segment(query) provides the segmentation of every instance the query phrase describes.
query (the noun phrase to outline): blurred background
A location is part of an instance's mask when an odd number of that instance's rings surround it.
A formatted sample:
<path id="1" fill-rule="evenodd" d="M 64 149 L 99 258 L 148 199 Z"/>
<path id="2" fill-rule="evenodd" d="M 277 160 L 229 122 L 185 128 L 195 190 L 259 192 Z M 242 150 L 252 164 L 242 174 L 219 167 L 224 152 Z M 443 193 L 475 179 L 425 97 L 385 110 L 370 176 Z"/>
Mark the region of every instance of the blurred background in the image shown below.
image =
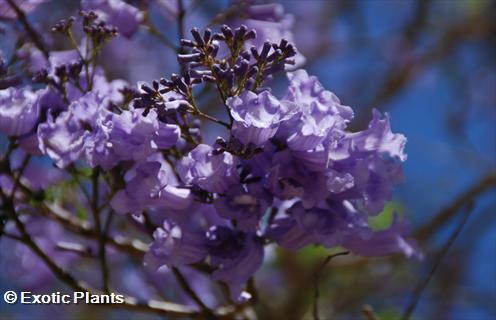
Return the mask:
<path id="1" fill-rule="evenodd" d="M 402 132 L 408 139 L 406 150 L 409 158 L 404 165 L 404 183 L 398 187 L 393 200 L 373 223 L 378 229 L 390 225 L 393 212 L 406 216 L 425 256 L 423 261 L 408 260 L 402 257 L 366 259 L 344 256 L 335 258 L 319 272 L 319 267 L 329 251 L 311 247 L 296 254 L 271 249 L 266 264 L 256 277 L 255 284 L 260 288 L 256 307 L 261 319 L 310 318 L 315 294 L 315 278 L 318 273 L 320 314 L 322 319 L 374 319 L 372 313 L 380 320 L 399 319 L 412 299 L 415 288 L 437 267 L 418 302 L 412 319 L 496 320 L 496 162 L 496 2 L 483 0 L 358 1 L 354 0 L 330 1 L 294 0 L 280 2 L 292 25 L 293 40 L 307 60 L 302 67 L 318 77 L 325 88 L 335 93 L 343 104 L 353 107 L 357 114 L 352 129 L 365 129 L 373 108 L 390 113 L 393 132 Z M 138 81 L 149 81 L 176 71 L 175 53 L 144 28 L 129 39 L 119 37 L 110 43 L 100 61 L 109 79 L 124 78 L 134 85 Z M 217 15 L 230 6 L 230 1 L 187 1 L 186 31 L 193 26 L 203 27 L 224 19 L 243 19 L 242 11 L 227 17 Z M 176 0 L 158 1 L 129 1 L 138 7 L 150 5 L 149 23 L 170 41 L 177 42 L 177 30 L 174 13 Z M 78 11 L 79 1 L 49 1 L 32 13 L 29 18 L 39 30 L 48 30 L 59 20 Z M 101 319 L 119 318 L 122 314 L 87 308 L 84 318 Z M 13 49 L 11 25 L 5 24 L 0 46 L 6 54 Z M 459 226 L 462 230 L 443 258 L 440 253 Z M 17 282 L 0 272 L 1 289 L 10 288 Z M 205 99 L 205 107 L 215 111 L 218 102 Z M 64 49 L 68 46 L 54 38 L 52 48 Z M 33 308 L 32 319 L 36 319 L 37 310 Z"/>

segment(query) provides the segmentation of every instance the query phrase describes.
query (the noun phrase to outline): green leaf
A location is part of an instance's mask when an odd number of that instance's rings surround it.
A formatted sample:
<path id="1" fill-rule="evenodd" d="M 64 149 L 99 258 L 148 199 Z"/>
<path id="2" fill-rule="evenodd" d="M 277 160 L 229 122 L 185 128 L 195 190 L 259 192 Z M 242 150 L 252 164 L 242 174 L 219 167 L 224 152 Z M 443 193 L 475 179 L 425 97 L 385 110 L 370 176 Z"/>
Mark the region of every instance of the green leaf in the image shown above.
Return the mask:
<path id="1" fill-rule="evenodd" d="M 388 202 L 385 206 L 383 211 L 379 214 L 377 216 L 371 217 L 368 220 L 369 226 L 374 230 L 382 230 L 386 229 L 391 225 L 394 214 L 395 213 L 402 215 L 403 211 L 404 211 L 400 204 L 396 202 Z"/>

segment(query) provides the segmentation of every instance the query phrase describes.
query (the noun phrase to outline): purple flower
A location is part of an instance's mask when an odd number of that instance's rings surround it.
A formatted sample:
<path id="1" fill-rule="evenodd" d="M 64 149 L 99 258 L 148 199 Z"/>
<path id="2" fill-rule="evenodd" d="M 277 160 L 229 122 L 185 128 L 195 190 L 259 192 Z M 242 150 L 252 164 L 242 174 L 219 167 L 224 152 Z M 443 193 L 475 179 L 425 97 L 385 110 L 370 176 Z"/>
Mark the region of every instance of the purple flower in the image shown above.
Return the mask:
<path id="1" fill-rule="evenodd" d="M 276 219 L 268 232 L 267 236 L 275 240 L 278 244 L 287 249 L 296 250 L 311 244 L 318 244 L 328 247 L 333 247 L 341 244 L 344 238 L 349 234 L 365 232 L 367 227 L 367 223 L 365 217 L 356 210 L 349 201 L 339 201 L 337 202 L 322 202 L 311 208 L 305 208 L 302 202 L 296 202 L 292 207 L 287 210 L 288 216 Z"/>
<path id="2" fill-rule="evenodd" d="M 354 187 L 347 191 L 346 197 L 360 203 L 361 209 L 370 214 L 378 214 L 383 210 L 385 202 L 391 200 L 394 186 L 403 180 L 401 165 L 392 159 L 386 159 L 382 158 L 378 155 L 371 155 L 363 158 L 351 159 L 339 165 L 351 167 L 346 171 L 353 176 Z"/>
<path id="3" fill-rule="evenodd" d="M 142 116 L 143 110 L 137 109 L 124 111 L 120 114 L 114 114 L 106 120 L 109 134 L 108 140 L 109 146 L 115 154 L 119 160 L 128 160 L 141 161 L 153 153 L 156 149 L 160 148 L 164 149 L 173 146 L 179 138 L 180 134 L 180 130 L 177 125 L 167 124 L 158 121 L 156 112 L 152 109 L 146 116 Z"/>
<path id="4" fill-rule="evenodd" d="M 169 183 L 170 179 L 167 175 L 160 162 L 154 161 L 139 164 L 126 173 L 125 177 L 126 185 L 125 189 L 121 190 L 112 198 L 111 205 L 117 213 L 140 213 L 146 208 L 154 208 L 183 209 L 187 207 L 191 204 L 190 189 L 178 188 Z"/>
<path id="5" fill-rule="evenodd" d="M 196 185 L 210 192 L 222 193 L 228 190 L 230 186 L 238 183 L 239 177 L 236 168 L 238 161 L 232 154 L 225 152 L 215 153 L 212 147 L 204 144 L 200 144 L 194 149 L 178 163 L 177 169 L 182 179 L 185 183 Z"/>
<path id="6" fill-rule="evenodd" d="M 162 228 L 157 228 L 153 234 L 154 241 L 145 256 L 144 264 L 155 270 L 164 265 L 171 266 L 178 266 L 195 263 L 204 259 L 207 254 L 207 249 L 205 246 L 205 235 L 196 231 L 188 230 L 188 228 L 183 228 L 173 222 L 165 221 Z"/>
<path id="7" fill-rule="evenodd" d="M 144 13 L 140 11 L 135 7 L 121 0 L 81 0 L 81 7 L 85 10 L 92 10 L 96 12 L 101 19 L 118 28 L 119 33 L 128 38 L 132 36 L 137 30 L 144 17 Z"/>
<path id="8" fill-rule="evenodd" d="M 263 241 L 254 234 L 234 230 L 224 226 L 215 226 L 210 229 L 207 234 L 207 243 L 208 253 L 211 260 L 211 264 L 218 268 L 212 275 L 213 279 L 223 281 L 229 286 L 231 298 L 236 301 L 242 301 L 250 298 L 250 295 L 244 291 L 244 285 L 255 272 L 259 269 L 263 262 L 264 254 Z"/>
<path id="9" fill-rule="evenodd" d="M 38 130 L 38 135 L 40 146 L 40 150 L 54 160 L 58 167 L 64 167 L 76 160 L 82 155 L 85 150 L 85 141 L 94 129 L 98 118 L 108 111 L 102 107 L 103 101 L 97 94 L 90 92 L 76 101 L 72 102 L 67 111 L 61 113 L 55 120 L 51 114 L 48 114 L 48 120 L 44 123 L 39 125 Z"/>
<path id="10" fill-rule="evenodd" d="M 257 228 L 261 218 L 269 206 L 272 200 L 270 196 L 258 182 L 246 185 L 240 185 L 227 191 L 226 196 L 221 196 L 215 200 L 214 205 L 219 215 L 224 218 L 229 220 L 233 219 L 237 221 L 237 227 L 244 231 L 251 232 L 255 232 Z"/>
<path id="11" fill-rule="evenodd" d="M 410 231 L 408 227 L 404 221 L 399 221 L 398 216 L 395 214 L 392 225 L 388 229 L 366 234 L 351 234 L 343 241 L 343 246 L 357 254 L 364 256 L 379 256 L 397 253 L 401 253 L 408 257 L 413 257 L 421 259 L 423 255 L 419 250 L 414 240 L 406 237 Z"/>
<path id="12" fill-rule="evenodd" d="M 12 87 L 4 90 L 0 90 L 0 132 L 4 133 L 11 136 L 19 136 L 30 132 L 35 126 L 37 124 L 40 111 L 40 103 L 39 105 L 40 96 L 39 92 L 34 92 L 26 87 L 17 89 Z"/>
<path id="13" fill-rule="evenodd" d="M 244 144 L 248 144 L 261 145 L 274 136 L 278 128 L 279 123 L 282 119 L 280 104 L 278 100 L 267 91 L 264 91 L 259 94 L 249 91 L 245 91 L 240 96 L 229 98 L 226 103 L 230 108 L 231 114 L 234 120 L 232 130 L 232 134 Z"/>
<path id="14" fill-rule="evenodd" d="M 352 134 L 348 136 L 353 142 L 353 144 L 357 151 L 362 152 L 374 152 L 387 154 L 391 157 L 395 157 L 402 161 L 405 161 L 407 157 L 403 150 L 407 140 L 405 136 L 401 134 L 393 134 L 391 131 L 389 117 L 386 113 L 386 118 L 382 119 L 379 110 L 373 109 L 373 118 L 366 130 Z"/>
<path id="15" fill-rule="evenodd" d="M 290 80 L 289 90 L 282 101 L 282 104 L 288 113 L 294 113 L 291 119 L 282 124 L 280 129 L 277 134 L 278 139 L 287 140 L 288 145 L 292 150 L 299 151 L 306 151 L 311 150 L 330 139 L 346 128 L 346 124 L 352 119 L 353 115 L 351 108 L 341 105 L 336 96 L 330 92 L 323 89 L 321 85 L 315 77 L 311 77 L 303 70 L 299 70 L 293 73 L 287 73 Z"/>
<path id="16" fill-rule="evenodd" d="M 328 114 L 337 115 L 346 121 L 343 123 L 347 123 L 353 119 L 354 114 L 352 109 L 348 106 L 341 105 L 340 101 L 335 94 L 325 89 L 315 76 L 309 76 L 305 70 L 301 69 L 293 72 L 288 72 L 287 74 L 289 81 L 288 91 L 283 99 L 299 104 L 302 104 L 306 106 L 314 105 L 319 110 Z"/>

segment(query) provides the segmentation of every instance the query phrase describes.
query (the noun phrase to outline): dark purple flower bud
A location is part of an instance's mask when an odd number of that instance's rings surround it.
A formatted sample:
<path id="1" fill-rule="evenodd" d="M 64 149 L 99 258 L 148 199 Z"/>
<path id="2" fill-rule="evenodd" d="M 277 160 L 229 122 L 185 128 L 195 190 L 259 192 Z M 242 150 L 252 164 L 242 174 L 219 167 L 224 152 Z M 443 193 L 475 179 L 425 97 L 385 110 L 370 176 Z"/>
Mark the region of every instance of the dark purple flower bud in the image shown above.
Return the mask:
<path id="1" fill-rule="evenodd" d="M 149 94 L 154 94 L 155 92 L 154 90 L 145 84 L 142 84 L 140 88 L 144 91 Z"/>
<path id="2" fill-rule="evenodd" d="M 220 33 L 217 33 L 213 35 L 213 40 L 225 41 L 226 39 L 224 35 Z"/>
<path id="3" fill-rule="evenodd" d="M 243 59 L 239 64 L 235 66 L 234 70 L 237 76 L 242 77 L 245 75 L 248 69 L 249 63 L 248 61 Z"/>
<path id="4" fill-rule="evenodd" d="M 100 31 L 109 35 L 114 35 L 118 32 L 129 39 L 138 29 L 144 18 L 144 13 L 137 8 L 121 0 L 102 0 L 98 1 L 90 0 L 83 0 L 81 3 L 82 8 L 95 10 L 101 14 L 101 18 L 107 23 L 111 25 L 112 27 L 107 26 L 103 21 L 97 24 L 104 30 Z M 88 26 L 96 19 L 96 15 L 93 11 L 88 14 L 83 15 L 84 18 L 83 25 Z"/>
<path id="5" fill-rule="evenodd" d="M 259 72 L 259 68 L 255 65 L 253 65 L 248 72 L 247 77 L 250 78 L 257 74 Z"/>
<path id="6" fill-rule="evenodd" d="M 212 33 L 212 30 L 208 28 L 207 29 L 206 28 L 204 32 L 204 36 L 203 38 L 206 44 L 207 43 L 211 40 Z"/>
<path id="7" fill-rule="evenodd" d="M 160 84 L 166 87 L 170 87 L 174 84 L 171 81 L 163 78 L 161 78 L 159 82 L 160 82 Z"/>
<path id="8" fill-rule="evenodd" d="M 180 43 L 182 46 L 191 47 L 195 47 L 195 43 L 193 41 L 186 39 L 182 39 L 181 38 Z"/>
<path id="9" fill-rule="evenodd" d="M 246 60 L 249 61 L 251 58 L 251 56 L 250 52 L 246 51 L 247 50 L 243 50 L 239 53 L 240 57 L 241 57 Z"/>
<path id="10" fill-rule="evenodd" d="M 237 43 L 237 41 L 242 41 L 244 39 L 244 35 L 245 35 L 248 29 L 245 25 L 241 25 L 241 26 L 235 29 L 234 39 Z"/>
<path id="11" fill-rule="evenodd" d="M 196 28 L 191 29 L 191 33 L 198 45 L 198 46 L 202 47 L 205 46 L 205 43 L 202 36 L 201 35 L 198 28 L 194 27 Z"/>
<path id="12" fill-rule="evenodd" d="M 158 91 L 159 87 L 159 85 L 158 81 L 154 80 L 152 82 L 153 89 L 156 91 Z"/>
<path id="13" fill-rule="evenodd" d="M 217 79 L 215 77 L 208 75 L 204 75 L 200 78 L 204 81 L 213 83 L 217 83 Z"/>
<path id="14" fill-rule="evenodd" d="M 283 54 L 281 50 L 280 49 L 276 49 L 269 57 L 268 55 L 267 61 L 270 62 L 279 58 L 282 57 Z"/>
<path id="15" fill-rule="evenodd" d="M 189 54 L 178 54 L 177 56 L 177 60 L 181 63 L 186 63 L 190 62 L 197 61 L 201 58 L 201 53 L 193 53 Z"/>
<path id="16" fill-rule="evenodd" d="M 233 38 L 234 36 L 234 34 L 231 28 L 226 25 L 222 25 L 221 30 L 226 40 L 229 40 Z"/>
<path id="17" fill-rule="evenodd" d="M 253 56 L 257 61 L 261 59 L 260 58 L 258 51 L 256 47 L 252 46 L 251 48 L 250 46 L 250 50 Z"/>
<path id="18" fill-rule="evenodd" d="M 248 40 L 255 39 L 257 36 L 256 30 L 252 29 L 245 35 L 245 39 Z"/>
<path id="19" fill-rule="evenodd" d="M 268 41 L 265 41 L 260 54 L 258 59 L 256 60 L 265 60 L 267 57 L 270 50 L 272 46 L 272 43 Z"/>

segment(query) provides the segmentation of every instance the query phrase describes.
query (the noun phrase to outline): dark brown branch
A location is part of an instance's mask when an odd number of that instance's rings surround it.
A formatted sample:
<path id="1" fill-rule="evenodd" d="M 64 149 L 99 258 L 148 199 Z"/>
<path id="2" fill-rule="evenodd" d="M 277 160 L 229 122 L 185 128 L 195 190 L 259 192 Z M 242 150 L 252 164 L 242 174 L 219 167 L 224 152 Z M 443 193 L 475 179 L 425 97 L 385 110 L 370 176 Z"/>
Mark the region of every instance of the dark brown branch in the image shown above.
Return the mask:
<path id="1" fill-rule="evenodd" d="M 327 256 L 317 269 L 314 274 L 314 302 L 312 310 L 312 312 L 314 320 L 319 320 L 319 309 L 318 302 L 320 294 L 319 286 L 320 276 L 323 270 L 332 259 L 339 256 L 348 255 L 350 251 L 342 251 L 344 252 L 340 252 Z"/>
<path id="2" fill-rule="evenodd" d="M 413 59 L 408 63 L 401 67 L 392 68 L 389 74 L 379 90 L 375 98 L 371 101 L 370 106 L 384 111 L 384 103 L 405 87 L 417 74 L 427 66 L 451 53 L 464 40 L 472 38 L 490 35 L 495 26 L 495 22 L 489 18 L 481 15 L 476 15 L 447 28 L 441 37 L 431 49 Z M 362 111 L 352 124 L 354 130 L 363 129 L 366 125 L 368 121 L 368 113 Z"/>
<path id="3" fill-rule="evenodd" d="M 41 40 L 40 37 L 34 29 L 30 24 L 25 14 L 24 13 L 17 5 L 13 0 L 7 0 L 8 3 L 11 8 L 15 11 L 18 18 L 24 27 L 27 33 L 37 48 L 42 52 L 46 59 L 48 59 L 49 55 L 48 51 L 45 47 L 45 46 Z"/>
<path id="4" fill-rule="evenodd" d="M 424 279 L 419 280 L 418 284 L 414 290 L 412 298 L 410 302 L 405 309 L 401 319 L 406 320 L 410 319 L 411 316 L 416 307 L 419 300 L 424 290 L 428 284 L 430 280 L 438 268 L 442 260 L 460 233 L 468 218 L 473 208 L 473 203 L 470 203 L 466 206 L 464 214 L 461 220 L 454 231 L 452 233 L 445 244 L 434 258 L 431 268 L 429 272 Z"/>
<path id="5" fill-rule="evenodd" d="M 181 287 L 195 302 L 200 308 L 204 314 L 207 318 L 208 319 L 215 319 L 217 318 L 211 310 L 206 306 L 189 284 L 186 279 L 177 267 L 172 267 L 171 269 L 174 275 Z"/>
<path id="6" fill-rule="evenodd" d="M 92 197 L 90 202 L 90 206 L 94 221 L 95 228 L 95 232 L 97 236 L 98 246 L 98 253 L 103 285 L 103 290 L 106 294 L 110 292 L 109 287 L 109 278 L 107 261 L 106 256 L 106 240 L 102 231 L 102 228 L 100 220 L 99 201 L 99 178 L 100 172 L 97 167 L 93 172 L 91 177 L 92 185 Z"/>

